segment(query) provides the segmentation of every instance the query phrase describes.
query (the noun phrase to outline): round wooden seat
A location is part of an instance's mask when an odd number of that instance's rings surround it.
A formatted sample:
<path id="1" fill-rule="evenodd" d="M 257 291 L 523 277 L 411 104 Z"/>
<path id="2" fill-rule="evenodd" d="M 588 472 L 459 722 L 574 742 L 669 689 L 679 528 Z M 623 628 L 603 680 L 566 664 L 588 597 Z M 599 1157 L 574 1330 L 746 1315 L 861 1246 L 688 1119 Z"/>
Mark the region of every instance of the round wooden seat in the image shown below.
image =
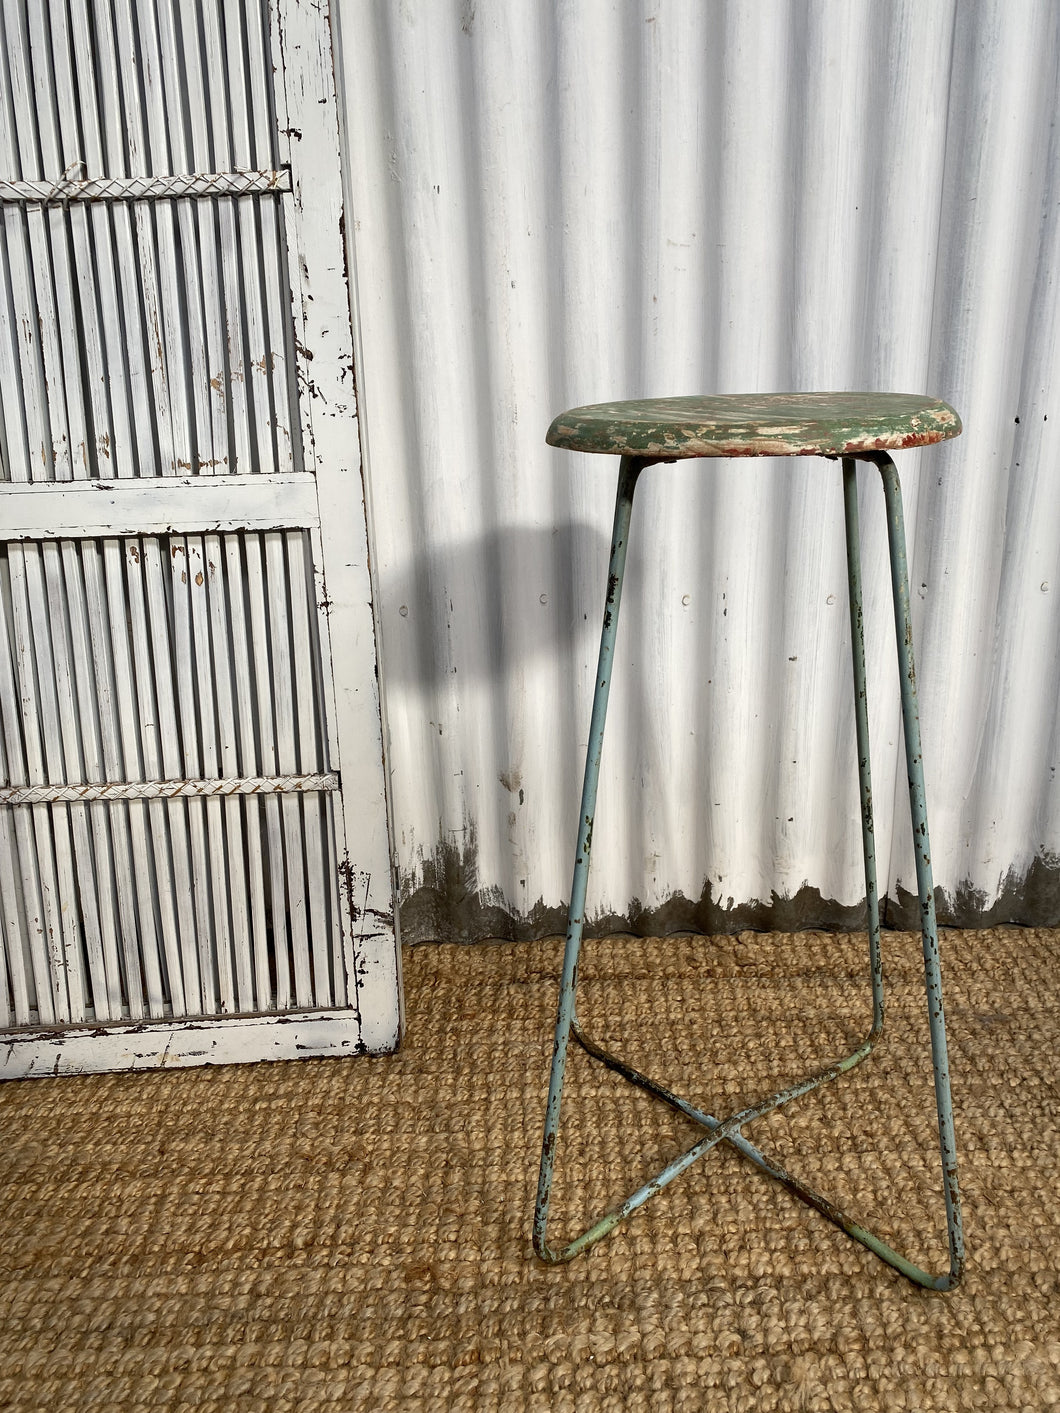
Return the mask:
<path id="1" fill-rule="evenodd" d="M 695 396 L 595 404 L 568 410 L 554 420 L 545 439 L 551 445 L 571 450 L 662 460 L 703 457 L 784 456 L 856 456 L 872 450 L 892 450 L 934 443 L 959 435 L 963 426 L 956 411 L 944 402 L 915 394 L 858 393 L 810 393 Z"/>

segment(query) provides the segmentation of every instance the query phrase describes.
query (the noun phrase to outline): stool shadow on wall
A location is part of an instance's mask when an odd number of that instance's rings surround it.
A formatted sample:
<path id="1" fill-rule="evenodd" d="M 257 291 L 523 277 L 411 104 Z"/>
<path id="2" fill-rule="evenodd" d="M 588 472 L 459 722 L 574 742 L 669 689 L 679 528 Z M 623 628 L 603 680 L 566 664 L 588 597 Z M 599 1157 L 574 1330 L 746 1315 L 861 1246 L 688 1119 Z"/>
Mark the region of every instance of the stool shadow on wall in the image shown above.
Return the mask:
<path id="1" fill-rule="evenodd" d="M 599 633 L 598 614 L 586 612 L 586 589 L 591 587 L 594 603 L 606 571 L 609 541 L 602 527 L 574 522 L 556 527 L 506 526 L 469 539 L 431 545 L 403 565 L 381 573 L 379 589 L 384 639 L 384 676 L 388 690 L 412 686 L 427 694 L 452 686 L 492 684 L 501 689 L 514 668 L 532 666 L 546 672 L 549 665 L 568 676 L 575 661 L 593 656 Z"/>
<path id="2" fill-rule="evenodd" d="M 556 526 L 508 525 L 444 544 L 433 538 L 416 556 L 379 574 L 382 678 L 391 729 L 391 764 L 402 934 L 406 941 L 462 941 L 483 937 L 528 938 L 564 931 L 567 912 L 559 897 L 535 899 L 534 878 L 549 870 L 540 853 L 556 853 L 555 866 L 566 876 L 571 842 L 565 829 L 558 839 L 537 822 L 547 793 L 562 793 L 562 819 L 575 822 L 609 548 L 609 526 L 572 521 Z M 480 885 L 479 839 L 484 843 Z"/>

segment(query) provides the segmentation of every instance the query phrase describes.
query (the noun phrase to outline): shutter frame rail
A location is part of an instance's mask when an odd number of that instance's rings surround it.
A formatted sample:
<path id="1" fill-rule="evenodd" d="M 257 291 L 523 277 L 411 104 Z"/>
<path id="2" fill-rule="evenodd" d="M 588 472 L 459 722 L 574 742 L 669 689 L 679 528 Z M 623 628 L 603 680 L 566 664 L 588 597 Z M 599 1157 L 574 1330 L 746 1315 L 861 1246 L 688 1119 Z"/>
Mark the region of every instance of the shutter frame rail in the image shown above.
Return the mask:
<path id="1" fill-rule="evenodd" d="M 168 1017 L 149 1021 L 53 1026 L 30 1025 L 0 1033 L 0 1080 L 150 1069 L 178 1069 L 193 1066 L 387 1053 L 388 1046 L 363 1041 L 350 1011 L 311 1008 L 278 1014 L 206 1016 L 176 1021 Z"/>
<path id="2" fill-rule="evenodd" d="M 5 541 L 100 538 L 109 539 L 151 535 L 216 533 L 245 529 L 258 531 L 318 528 L 320 521 L 316 479 L 309 471 L 272 474 L 135 477 L 119 481 L 9 482 L 0 484 L 0 533 Z"/>

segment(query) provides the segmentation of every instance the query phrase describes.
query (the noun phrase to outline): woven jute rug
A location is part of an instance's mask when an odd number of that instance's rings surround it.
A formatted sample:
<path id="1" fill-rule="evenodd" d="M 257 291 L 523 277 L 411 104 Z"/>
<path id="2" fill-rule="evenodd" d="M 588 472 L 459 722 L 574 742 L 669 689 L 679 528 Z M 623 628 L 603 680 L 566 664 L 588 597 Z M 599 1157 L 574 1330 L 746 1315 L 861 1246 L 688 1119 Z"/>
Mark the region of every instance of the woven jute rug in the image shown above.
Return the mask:
<path id="1" fill-rule="evenodd" d="M 117 1409 L 284 1410 L 862 1410 L 1051 1409 L 1060 1407 L 1060 933 L 1008 928 L 943 935 L 943 961 L 969 1260 L 964 1286 L 947 1295 L 921 1293 L 731 1152 L 713 1150 L 593 1251 L 558 1269 L 533 1259 L 529 1236 L 560 956 L 559 943 L 417 948 L 406 956 L 407 1040 L 399 1056 L 21 1082 L 0 1086 L 0 1406 L 5 1410 Z M 704 1105 L 725 1113 L 842 1052 L 868 1028 L 863 937 L 812 934 L 595 941 L 584 952 L 581 1012 L 587 1028 Z M 882 1048 L 854 1073 L 749 1128 L 749 1136 L 912 1256 L 944 1267 L 944 1227 L 917 937 L 885 935 L 890 1012 Z M 690 1125 L 576 1051 L 565 1103 L 555 1214 L 555 1239 L 630 1190 L 695 1136 Z"/>

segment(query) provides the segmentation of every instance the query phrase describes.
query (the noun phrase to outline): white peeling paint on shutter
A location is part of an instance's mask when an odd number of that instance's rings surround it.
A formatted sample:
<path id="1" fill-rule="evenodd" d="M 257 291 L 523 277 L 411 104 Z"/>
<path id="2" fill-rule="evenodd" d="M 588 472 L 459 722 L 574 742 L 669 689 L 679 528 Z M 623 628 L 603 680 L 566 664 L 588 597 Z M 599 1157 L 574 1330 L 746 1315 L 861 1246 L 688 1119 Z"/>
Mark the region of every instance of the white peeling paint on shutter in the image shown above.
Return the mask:
<path id="1" fill-rule="evenodd" d="M 221 0 L 0 0 L 0 942 L 0 1076 L 387 1049 L 398 1042 L 400 1003 L 369 575 L 344 264 L 336 118 L 327 17 L 304 0 L 230 7 Z"/>

